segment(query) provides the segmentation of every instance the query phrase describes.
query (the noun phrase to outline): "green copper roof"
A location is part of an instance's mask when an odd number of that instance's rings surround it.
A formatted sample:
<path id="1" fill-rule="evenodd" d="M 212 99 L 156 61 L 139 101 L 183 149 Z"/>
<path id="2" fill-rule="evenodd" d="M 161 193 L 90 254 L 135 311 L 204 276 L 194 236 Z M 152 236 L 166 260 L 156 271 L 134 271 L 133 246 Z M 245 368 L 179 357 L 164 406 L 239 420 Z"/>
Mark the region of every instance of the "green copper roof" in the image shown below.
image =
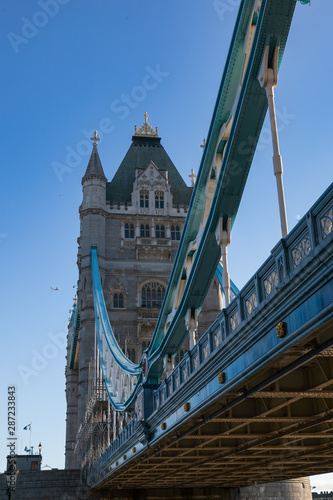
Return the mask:
<path id="1" fill-rule="evenodd" d="M 174 205 L 189 205 L 192 189 L 186 185 L 184 181 L 163 147 L 160 143 L 160 137 L 133 136 L 131 145 L 111 182 L 107 183 L 107 188 L 106 199 L 112 203 L 114 202 L 127 203 L 131 202 L 131 195 L 135 178 L 135 169 L 145 169 L 152 160 L 159 170 L 163 171 L 167 170 L 169 183 Z"/>
<path id="2" fill-rule="evenodd" d="M 94 144 L 90 159 L 84 176 L 82 180 L 83 181 L 89 178 L 94 177 L 98 177 L 102 178 L 106 180 L 105 176 L 99 155 L 97 150 L 97 146 L 98 145 Z"/>

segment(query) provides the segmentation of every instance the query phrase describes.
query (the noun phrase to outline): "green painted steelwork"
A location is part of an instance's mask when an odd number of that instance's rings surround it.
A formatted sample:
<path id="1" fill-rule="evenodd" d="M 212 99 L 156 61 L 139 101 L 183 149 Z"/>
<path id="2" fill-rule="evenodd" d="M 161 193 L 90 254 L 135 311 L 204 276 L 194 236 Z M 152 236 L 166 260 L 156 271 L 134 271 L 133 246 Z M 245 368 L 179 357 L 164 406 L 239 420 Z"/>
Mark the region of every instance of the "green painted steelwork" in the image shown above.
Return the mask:
<path id="1" fill-rule="evenodd" d="M 72 317 L 72 329 L 70 345 L 70 368 L 73 369 L 75 364 L 76 351 L 77 347 L 78 336 L 80 327 L 80 312 L 76 303 L 75 303 L 73 308 Z"/>
<path id="2" fill-rule="evenodd" d="M 163 359 L 165 355 L 175 355 L 181 347 L 188 333 L 186 329 L 184 319 L 189 308 L 200 311 L 220 258 L 221 251 L 216 241 L 215 231 L 220 217 L 226 222 L 230 217 L 233 226 L 267 109 L 266 91 L 259 85 L 258 76 L 266 46 L 270 47 L 270 59 L 277 45 L 279 49 L 278 67 L 281 62 L 297 0 L 262 0 L 259 15 L 254 17 L 255 0 L 242 0 L 240 6 L 230 47 L 203 155 L 183 232 L 158 321 L 149 348 L 144 354 L 150 383 L 158 382 L 163 371 Z M 194 255 L 191 270 L 188 275 L 184 291 L 174 311 L 174 307 L 178 284 L 184 272 L 184 263 L 191 250 L 190 246 L 196 239 L 202 223 L 206 200 L 206 189 L 208 179 L 215 179 L 216 185 L 211 206 L 200 241 Z M 139 365 L 131 366 L 125 361 L 117 343 L 111 342 L 109 347 L 119 366 L 127 373 L 141 373 L 143 359 Z M 244 73 L 244 44 L 249 25 L 255 28 L 249 59 Z M 94 289 L 98 290 L 99 297 L 94 305 L 107 316 L 102 292 L 100 286 L 94 285 Z M 220 140 L 221 127 L 229 122 L 232 113 L 232 123 L 228 140 Z M 214 160 L 216 153 L 223 154 L 223 159 L 218 178 L 214 178 L 216 173 Z M 97 257 L 92 249 L 92 259 L 97 262 Z M 96 279 L 98 268 L 98 262 L 97 269 L 93 270 Z M 243 84 L 238 88 L 241 80 Z"/>
<path id="3" fill-rule="evenodd" d="M 276 46 L 280 46 L 278 66 L 281 62 L 295 6 L 296 0 L 275 1 L 271 0 L 263 0 L 256 25 L 252 48 L 235 112 L 228 142 L 224 144 L 218 144 L 219 133 L 222 126 L 229 118 L 234 102 L 243 66 L 244 53 L 243 48 L 246 31 L 253 14 L 254 1 L 243 1 L 240 7 L 232 40 L 202 160 L 179 247 L 162 308 L 148 352 L 149 360 L 149 381 L 154 382 L 158 381 L 163 370 L 163 355 L 177 353 L 184 341 L 187 334 L 184 319 L 187 310 L 193 308 L 200 310 L 217 266 L 220 256 L 220 249 L 216 242 L 215 231 L 219 218 L 231 218 L 231 226 L 235 219 L 267 109 L 267 100 L 265 90 L 259 85 L 258 76 L 265 48 L 268 44 L 272 54 Z M 220 174 L 218 178 L 212 205 L 203 234 L 182 298 L 166 332 L 165 325 L 174 305 L 178 282 L 182 272 L 189 244 L 196 238 L 204 209 L 206 182 L 209 175 L 215 151 L 225 148 Z"/>

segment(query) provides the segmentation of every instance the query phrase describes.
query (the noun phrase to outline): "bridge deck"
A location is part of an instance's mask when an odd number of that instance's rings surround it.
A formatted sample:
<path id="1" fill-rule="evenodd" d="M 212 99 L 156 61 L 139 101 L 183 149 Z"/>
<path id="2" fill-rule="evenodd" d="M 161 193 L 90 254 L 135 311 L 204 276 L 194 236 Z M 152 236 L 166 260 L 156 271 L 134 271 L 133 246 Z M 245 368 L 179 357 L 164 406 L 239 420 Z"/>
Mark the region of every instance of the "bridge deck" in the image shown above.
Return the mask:
<path id="1" fill-rule="evenodd" d="M 227 309 L 222 311 L 216 321 L 157 391 L 145 388 L 141 396 L 151 395 L 152 413 L 144 422 L 140 416 L 129 425 L 105 453 L 90 472 L 88 480 L 93 488 L 110 487 L 146 488 L 155 487 L 230 486 L 269 482 L 332 471 L 333 415 L 333 203 L 333 185 L 328 189 L 290 234 L 273 249 L 272 254 Z"/>

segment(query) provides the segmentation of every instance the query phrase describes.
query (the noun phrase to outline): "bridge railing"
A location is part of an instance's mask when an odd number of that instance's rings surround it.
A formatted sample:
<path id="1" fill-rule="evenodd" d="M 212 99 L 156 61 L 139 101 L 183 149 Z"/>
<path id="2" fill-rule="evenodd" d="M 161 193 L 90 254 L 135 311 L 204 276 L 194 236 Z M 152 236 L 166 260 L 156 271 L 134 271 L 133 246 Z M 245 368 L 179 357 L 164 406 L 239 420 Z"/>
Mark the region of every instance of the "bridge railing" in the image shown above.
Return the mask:
<path id="1" fill-rule="evenodd" d="M 333 228 L 333 183 L 291 232 L 273 248 L 271 255 L 248 282 L 227 309 L 223 309 L 217 317 L 215 321 L 191 350 L 187 352 L 183 358 L 167 379 L 162 382 L 158 389 L 152 391 L 152 406 L 150 412 L 143 412 L 147 421 L 141 419 L 135 415 L 100 458 L 96 460 L 88 471 L 88 485 L 98 481 L 110 468 L 113 462 L 118 468 L 118 460 L 128 449 L 128 441 L 132 440 L 134 448 L 138 441 L 145 446 L 150 439 L 145 433 L 149 434 L 150 417 L 160 411 L 163 405 L 171 401 L 172 397 L 192 378 L 197 376 L 201 367 L 210 361 L 211 357 L 221 352 L 229 342 L 236 339 L 242 329 L 249 320 L 253 320 L 260 311 L 267 316 L 270 302 L 277 303 L 271 300 L 286 287 L 289 292 L 287 284 L 296 277 L 299 281 L 306 277 L 309 267 L 316 269 L 316 258 L 320 259 L 324 257 L 323 251 L 332 252 Z M 247 328 L 247 335 L 251 335 L 251 328 Z M 145 440 L 141 441 L 144 433 Z"/>
<path id="2" fill-rule="evenodd" d="M 101 471 L 104 469 L 105 465 L 113 455 L 117 451 L 134 435 L 137 429 L 137 418 L 134 416 L 121 432 L 117 436 L 117 437 L 110 445 L 105 451 L 101 457 L 95 461 L 93 465 L 93 470 L 88 471 L 88 482 L 90 481 L 94 474 L 96 474 L 96 471 Z"/>
<path id="3" fill-rule="evenodd" d="M 199 368 L 215 352 L 221 349 L 233 336 L 237 335 L 238 330 L 273 298 L 295 275 L 299 274 L 309 259 L 313 258 L 326 244 L 326 239 L 333 236 L 333 185 L 332 183 L 315 204 L 299 222 L 286 238 L 280 240 L 272 250 L 271 255 L 248 282 L 228 308 L 222 310 L 216 320 L 193 348 L 185 354 L 182 360 L 153 394 L 153 411 L 158 410 Z"/>

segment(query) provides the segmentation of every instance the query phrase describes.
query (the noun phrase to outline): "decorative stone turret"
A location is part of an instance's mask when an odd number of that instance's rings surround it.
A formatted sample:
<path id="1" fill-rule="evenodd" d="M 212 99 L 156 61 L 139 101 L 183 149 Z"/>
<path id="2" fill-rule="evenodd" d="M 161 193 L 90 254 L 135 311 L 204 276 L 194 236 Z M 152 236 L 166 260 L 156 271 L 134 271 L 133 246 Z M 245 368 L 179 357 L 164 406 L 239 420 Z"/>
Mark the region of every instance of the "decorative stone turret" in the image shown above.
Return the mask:
<path id="1" fill-rule="evenodd" d="M 92 289 L 91 260 L 91 247 L 96 245 L 98 254 L 102 261 L 100 265 L 102 281 L 104 277 L 103 264 L 105 258 L 106 226 L 106 190 L 107 182 L 98 152 L 97 147 L 99 139 L 96 130 L 92 139 L 93 147 L 86 171 L 82 179 L 83 195 L 82 204 L 80 208 L 80 232 L 78 262 L 80 272 L 78 294 L 78 306 L 80 311 L 81 319 L 79 342 L 78 381 L 78 428 L 82 422 L 86 408 L 89 380 L 89 367 L 94 351 L 94 311 Z"/>

